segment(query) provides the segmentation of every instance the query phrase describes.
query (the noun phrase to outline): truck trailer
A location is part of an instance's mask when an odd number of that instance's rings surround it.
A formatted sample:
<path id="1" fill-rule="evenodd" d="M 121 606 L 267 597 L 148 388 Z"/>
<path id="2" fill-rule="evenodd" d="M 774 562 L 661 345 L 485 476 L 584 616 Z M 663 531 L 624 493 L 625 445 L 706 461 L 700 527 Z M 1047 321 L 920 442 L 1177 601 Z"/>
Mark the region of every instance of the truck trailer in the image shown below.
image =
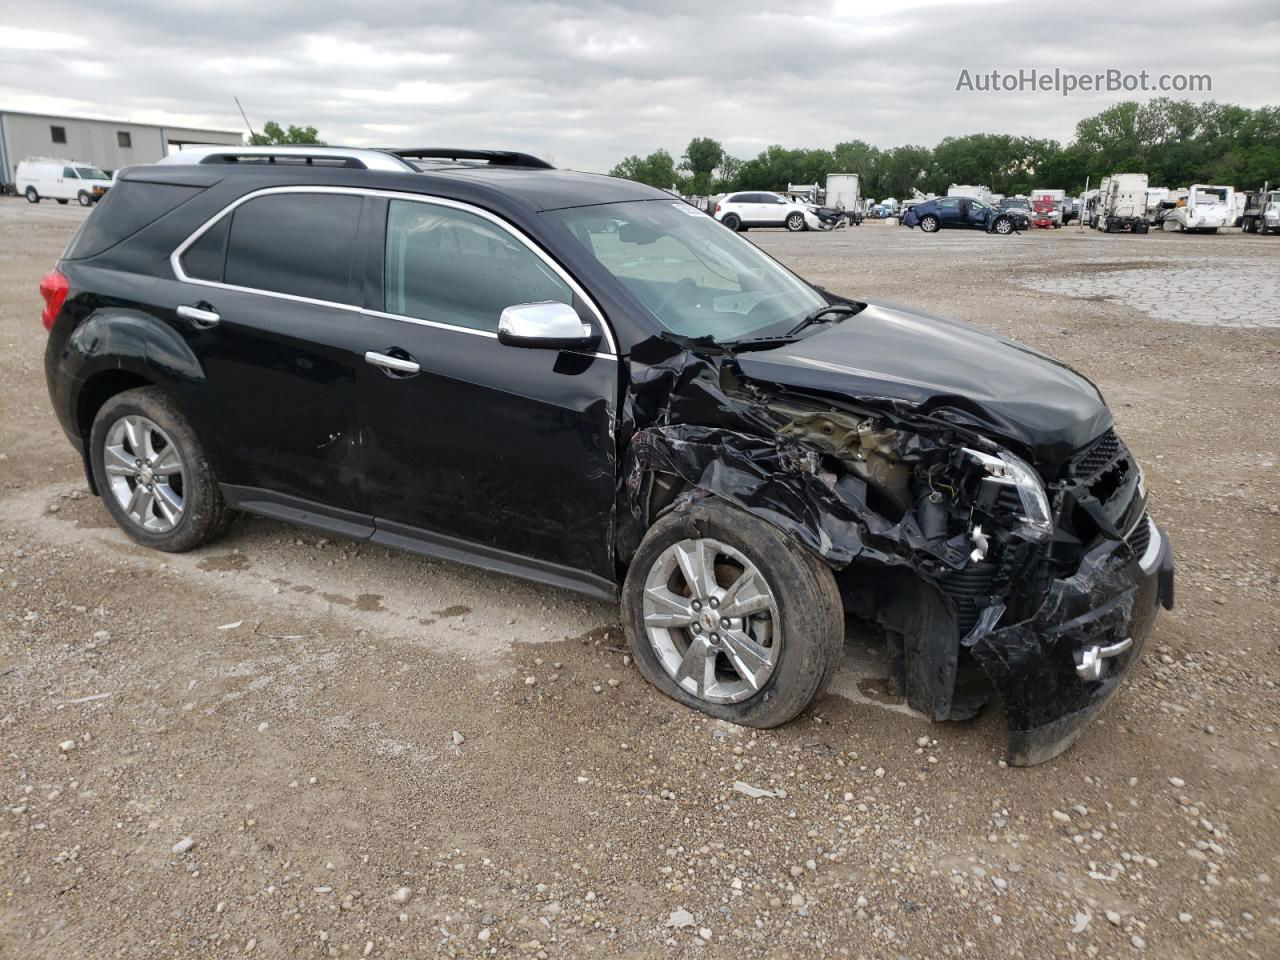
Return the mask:
<path id="1" fill-rule="evenodd" d="M 825 185 L 825 206 L 845 211 L 847 221 L 860 226 L 863 218 L 863 209 L 860 191 L 860 178 L 858 174 L 838 173 L 827 174 Z"/>

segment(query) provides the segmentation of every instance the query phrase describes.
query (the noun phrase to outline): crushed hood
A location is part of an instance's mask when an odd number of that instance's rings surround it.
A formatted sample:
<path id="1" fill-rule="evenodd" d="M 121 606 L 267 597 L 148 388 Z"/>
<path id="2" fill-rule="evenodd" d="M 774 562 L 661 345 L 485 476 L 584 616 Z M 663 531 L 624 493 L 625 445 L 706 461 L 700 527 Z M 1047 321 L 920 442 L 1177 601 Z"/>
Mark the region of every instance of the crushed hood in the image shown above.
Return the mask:
<path id="1" fill-rule="evenodd" d="M 882 303 L 872 303 L 863 310 L 802 339 L 767 350 L 740 352 L 736 358 L 744 376 L 793 388 L 842 395 L 862 402 L 888 402 L 964 424 L 1025 445 L 1038 460 L 1056 464 L 1112 426 L 1112 418 L 1096 385 L 1069 367 L 1007 338 L 965 324 Z"/>

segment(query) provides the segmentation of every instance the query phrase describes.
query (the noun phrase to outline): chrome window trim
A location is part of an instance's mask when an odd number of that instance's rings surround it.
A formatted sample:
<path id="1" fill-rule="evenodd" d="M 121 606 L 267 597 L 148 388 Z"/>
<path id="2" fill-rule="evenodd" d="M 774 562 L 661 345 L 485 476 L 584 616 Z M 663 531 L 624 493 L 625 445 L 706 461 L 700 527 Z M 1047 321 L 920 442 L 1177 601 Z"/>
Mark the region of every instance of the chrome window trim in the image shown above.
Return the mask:
<path id="1" fill-rule="evenodd" d="M 183 270 L 181 260 L 184 253 L 207 231 L 242 204 L 261 196 L 292 193 L 345 195 L 403 200 L 457 209 L 480 217 L 508 234 L 545 263 L 585 304 L 599 325 L 610 351 L 591 354 L 597 358 L 617 360 L 617 342 L 611 327 L 594 300 L 576 280 L 534 241 L 512 224 L 480 207 L 450 199 L 400 191 L 378 190 L 370 188 L 297 185 L 262 188 L 237 198 L 201 225 L 180 244 L 169 257 L 170 265 L 178 281 L 218 289 L 223 289 L 339 309 L 426 326 L 497 339 L 497 333 L 381 311 L 370 310 L 357 305 L 318 299 L 190 277 Z"/>

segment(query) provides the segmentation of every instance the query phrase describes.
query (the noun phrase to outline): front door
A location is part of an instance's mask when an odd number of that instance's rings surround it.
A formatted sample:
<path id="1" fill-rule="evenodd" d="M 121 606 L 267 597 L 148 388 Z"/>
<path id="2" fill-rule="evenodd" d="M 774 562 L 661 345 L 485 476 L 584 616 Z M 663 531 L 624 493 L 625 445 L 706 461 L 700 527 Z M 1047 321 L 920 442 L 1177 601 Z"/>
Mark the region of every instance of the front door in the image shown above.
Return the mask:
<path id="1" fill-rule="evenodd" d="M 380 540 L 405 544 L 424 536 L 446 555 L 452 550 L 503 570 L 505 562 L 537 561 L 550 571 L 585 571 L 599 578 L 614 579 L 609 535 L 616 487 L 613 426 L 619 371 L 614 356 L 505 346 L 497 340 L 498 319 L 505 306 L 551 300 L 573 303 L 589 324 L 600 325 L 557 267 L 508 226 L 472 207 L 424 198 L 380 201 L 386 221 L 385 244 L 374 244 L 382 268 L 369 270 L 382 281 L 366 315 L 364 349 L 372 355 L 360 370 L 361 415 L 367 440 L 366 485 Z"/>
<path id="2" fill-rule="evenodd" d="M 240 495 L 254 497 L 260 491 L 333 507 L 330 517 L 368 526 L 368 517 L 348 516 L 346 512 L 361 513 L 363 502 L 355 377 L 363 365 L 360 301 L 363 292 L 362 259 L 356 239 L 365 200 L 362 196 L 288 191 L 265 193 L 240 204 L 197 237 L 179 256 L 180 279 L 164 282 L 162 294 L 204 370 L 204 381 L 187 387 L 197 395 L 189 406 L 201 438 L 208 438 L 223 482 L 243 489 Z"/>

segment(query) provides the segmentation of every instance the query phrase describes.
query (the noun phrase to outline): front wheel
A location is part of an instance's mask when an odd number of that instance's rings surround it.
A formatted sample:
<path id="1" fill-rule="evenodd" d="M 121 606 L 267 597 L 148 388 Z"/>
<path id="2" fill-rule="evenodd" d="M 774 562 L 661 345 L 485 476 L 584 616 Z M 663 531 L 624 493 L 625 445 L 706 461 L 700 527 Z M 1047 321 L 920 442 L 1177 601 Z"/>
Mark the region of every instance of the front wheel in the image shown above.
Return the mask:
<path id="1" fill-rule="evenodd" d="M 84 207 L 88 207 L 92 205 L 92 197 L 85 190 L 78 193 L 77 199 L 80 206 Z"/>
<path id="2" fill-rule="evenodd" d="M 191 425 L 170 399 L 159 388 L 147 387 L 125 391 L 110 398 L 96 415 L 90 435 L 90 454 L 95 483 L 109 512 L 127 535 L 143 545 L 169 552 L 184 552 L 218 537 L 226 528 L 232 516 L 222 497 L 215 474 Z"/>
<path id="3" fill-rule="evenodd" d="M 843 647 L 843 606 L 830 568 L 816 555 L 772 525 L 720 501 L 708 499 L 659 519 L 648 531 L 628 570 L 622 597 L 624 621 L 630 647 L 645 678 L 670 698 L 717 718 L 755 727 L 776 727 L 801 713 L 828 684 Z"/>
<path id="4" fill-rule="evenodd" d="M 998 235 L 1007 235 L 1013 232 L 1013 223 L 1007 218 L 999 218 L 994 225 L 994 230 Z"/>
<path id="5" fill-rule="evenodd" d="M 802 214 L 797 212 L 789 215 L 785 222 L 786 229 L 791 232 L 798 232 L 805 229 L 805 220 Z"/>
<path id="6" fill-rule="evenodd" d="M 32 186 L 28 186 L 25 192 L 25 196 L 29 203 L 35 204 L 40 201 L 40 197 L 36 189 Z"/>
<path id="7" fill-rule="evenodd" d="M 919 225 L 923 232 L 928 233 L 936 232 L 939 228 L 940 224 L 938 218 L 932 215 L 926 215 L 919 220 Z"/>

